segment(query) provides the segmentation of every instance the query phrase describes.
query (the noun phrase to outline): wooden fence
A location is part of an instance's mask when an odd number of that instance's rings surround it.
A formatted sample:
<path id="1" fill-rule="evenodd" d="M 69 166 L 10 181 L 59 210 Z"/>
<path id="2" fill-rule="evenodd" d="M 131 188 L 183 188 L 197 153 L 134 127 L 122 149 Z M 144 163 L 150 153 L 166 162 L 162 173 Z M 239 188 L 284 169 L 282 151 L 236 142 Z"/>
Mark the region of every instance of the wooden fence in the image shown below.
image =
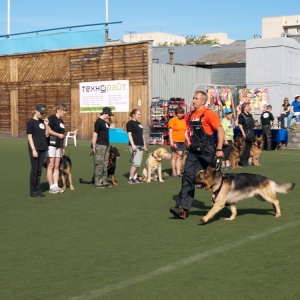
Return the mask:
<path id="1" fill-rule="evenodd" d="M 79 82 L 87 82 L 117 80 L 129 80 L 129 94 L 130 100 L 129 109 L 139 108 L 142 113 L 142 125 L 148 125 L 149 117 L 150 89 L 151 45 L 148 41 L 130 44 L 111 45 L 100 47 L 57 51 L 6 56 L 0 56 L 0 136 L 21 137 L 26 136 L 26 123 L 31 116 L 36 103 L 42 103 L 46 105 L 49 116 L 53 107 L 58 103 L 66 103 L 70 109 L 64 120 L 67 132 L 79 128 L 78 138 L 91 138 L 95 121 L 100 113 L 80 113 L 79 92 Z M 129 113 L 115 113 L 115 125 L 124 129 L 126 123 L 129 119 Z M 137 106 L 140 99 L 141 107 Z"/>

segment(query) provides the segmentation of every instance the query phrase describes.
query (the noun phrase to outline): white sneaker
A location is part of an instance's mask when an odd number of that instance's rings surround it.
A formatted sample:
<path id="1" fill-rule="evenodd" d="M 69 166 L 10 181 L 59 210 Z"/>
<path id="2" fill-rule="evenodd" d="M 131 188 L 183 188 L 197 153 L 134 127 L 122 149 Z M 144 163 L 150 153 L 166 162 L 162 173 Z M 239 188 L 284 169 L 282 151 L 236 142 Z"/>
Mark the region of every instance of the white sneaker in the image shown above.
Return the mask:
<path id="1" fill-rule="evenodd" d="M 59 193 L 63 193 L 65 190 L 59 187 L 58 186 Z"/>
<path id="2" fill-rule="evenodd" d="M 49 189 L 49 193 L 54 194 L 56 194 L 60 192 L 58 188 L 54 187 Z"/>

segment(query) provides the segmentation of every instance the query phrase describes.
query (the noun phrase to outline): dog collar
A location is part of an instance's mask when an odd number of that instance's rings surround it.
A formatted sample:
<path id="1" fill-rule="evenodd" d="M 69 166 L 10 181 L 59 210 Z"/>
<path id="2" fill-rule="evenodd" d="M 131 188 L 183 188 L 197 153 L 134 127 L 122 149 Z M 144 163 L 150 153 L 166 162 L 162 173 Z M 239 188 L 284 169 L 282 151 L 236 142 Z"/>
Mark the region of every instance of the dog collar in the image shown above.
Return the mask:
<path id="1" fill-rule="evenodd" d="M 157 161 L 161 162 L 159 161 L 162 161 L 162 159 L 159 159 L 156 157 L 155 156 L 153 153 L 151 154 Z"/>
<path id="2" fill-rule="evenodd" d="M 222 174 L 221 182 L 220 186 L 217 190 L 213 192 L 214 198 L 215 200 L 217 198 L 218 194 L 220 191 L 222 187 L 224 180 L 226 176 L 225 174 Z"/>

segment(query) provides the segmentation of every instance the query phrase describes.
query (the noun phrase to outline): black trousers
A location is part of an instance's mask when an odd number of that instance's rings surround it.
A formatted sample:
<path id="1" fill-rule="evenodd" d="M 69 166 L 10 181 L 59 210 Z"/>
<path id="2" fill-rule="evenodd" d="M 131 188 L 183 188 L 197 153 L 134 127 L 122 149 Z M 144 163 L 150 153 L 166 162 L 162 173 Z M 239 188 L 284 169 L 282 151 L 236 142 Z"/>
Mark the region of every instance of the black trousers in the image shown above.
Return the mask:
<path id="1" fill-rule="evenodd" d="M 264 144 L 264 149 L 267 150 L 271 150 L 271 142 L 272 136 L 271 125 L 262 125 L 262 133 Z"/>
<path id="2" fill-rule="evenodd" d="M 36 151 L 38 152 L 38 156 L 37 158 L 33 157 L 31 148 L 30 150 L 29 148 L 29 154 L 31 163 L 30 182 L 30 195 L 38 195 L 42 193 L 40 185 L 40 181 L 42 172 L 43 165 L 46 155 L 46 151 Z"/>
<path id="3" fill-rule="evenodd" d="M 245 147 L 241 155 L 240 162 L 239 164 L 242 165 L 248 165 L 248 161 L 250 156 L 250 152 L 252 145 L 252 141 L 245 140 Z"/>
<path id="4" fill-rule="evenodd" d="M 194 200 L 195 188 L 193 181 L 199 171 L 207 168 L 210 163 L 202 156 L 198 154 L 193 153 L 188 150 L 187 152 L 187 156 L 185 164 L 184 173 L 183 173 L 181 189 L 176 202 L 176 207 L 180 206 L 186 210 L 190 210 L 191 207 Z"/>

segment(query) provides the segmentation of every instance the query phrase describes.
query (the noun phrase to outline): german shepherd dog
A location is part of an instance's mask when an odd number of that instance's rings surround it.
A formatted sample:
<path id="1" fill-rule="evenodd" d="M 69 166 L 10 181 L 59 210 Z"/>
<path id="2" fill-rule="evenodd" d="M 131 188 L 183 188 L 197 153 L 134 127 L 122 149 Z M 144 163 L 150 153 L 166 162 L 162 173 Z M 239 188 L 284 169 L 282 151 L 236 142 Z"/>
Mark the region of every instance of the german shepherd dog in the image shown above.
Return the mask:
<path id="1" fill-rule="evenodd" d="M 65 190 L 68 184 L 70 188 L 70 190 L 74 190 L 74 186 L 73 185 L 71 169 L 72 169 L 72 162 L 69 156 L 63 155 L 61 160 L 60 167 L 60 178 L 62 182 L 62 189 Z"/>
<path id="2" fill-rule="evenodd" d="M 109 158 L 109 162 L 107 167 L 108 177 L 112 176 L 111 177 L 112 184 L 115 186 L 117 186 L 117 182 L 115 179 L 116 160 L 120 157 L 120 155 L 119 151 L 116 147 L 110 146 L 109 151 L 110 151 Z M 91 181 L 86 181 L 81 178 L 79 178 L 79 182 L 83 184 L 94 184 L 95 175 L 94 174 Z M 93 152 L 91 152 L 90 156 L 93 155 Z"/>
<path id="3" fill-rule="evenodd" d="M 256 137 L 256 138 L 253 143 L 250 152 L 249 163 L 250 165 L 259 166 L 261 165 L 258 160 L 263 148 L 263 138 L 261 135 L 260 137 Z"/>
<path id="4" fill-rule="evenodd" d="M 72 162 L 69 156 L 65 155 L 63 155 L 60 162 L 59 171 L 59 186 L 62 186 L 62 189 L 65 190 L 67 186 L 67 184 L 70 188 L 70 190 L 74 190 L 74 186 L 73 185 L 71 169 L 72 169 Z M 47 168 L 47 162 L 45 161 L 43 165 L 43 167 Z"/>
<path id="5" fill-rule="evenodd" d="M 278 198 L 276 200 L 276 192 L 285 194 L 294 188 L 295 183 L 277 183 L 266 177 L 257 174 L 241 173 L 238 174 L 230 173 L 223 174 L 210 166 L 205 170 L 200 171 L 194 181 L 202 188 L 212 191 L 215 197 L 214 205 L 206 215 L 199 220 L 203 223 L 206 223 L 212 218 L 228 204 L 231 210 L 231 217 L 224 219 L 231 221 L 235 219 L 237 215 L 236 203 L 244 199 L 255 196 L 259 200 L 270 202 L 272 204 L 275 214 L 275 218 L 281 217 L 281 211 Z"/>
<path id="6" fill-rule="evenodd" d="M 245 146 L 245 140 L 243 136 L 239 136 L 234 140 L 230 153 L 229 161 L 230 159 L 230 164 L 232 167 L 233 168 L 237 168 L 239 167 L 238 164 L 243 150 Z"/>

